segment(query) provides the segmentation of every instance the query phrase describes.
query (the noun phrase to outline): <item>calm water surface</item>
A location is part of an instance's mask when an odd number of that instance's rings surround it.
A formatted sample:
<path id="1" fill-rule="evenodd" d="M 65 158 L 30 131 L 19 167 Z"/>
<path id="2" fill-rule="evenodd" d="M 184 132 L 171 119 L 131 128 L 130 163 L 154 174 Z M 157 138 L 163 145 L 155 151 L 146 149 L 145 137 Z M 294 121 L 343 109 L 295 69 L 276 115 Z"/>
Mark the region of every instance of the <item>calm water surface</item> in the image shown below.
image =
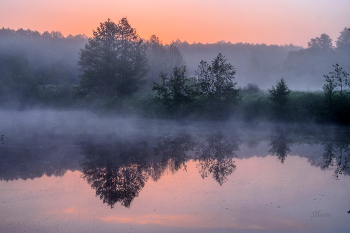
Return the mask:
<path id="1" fill-rule="evenodd" d="M 350 232 L 350 177 L 350 133 L 348 129 L 332 127 L 290 126 L 260 124 L 194 122 L 190 123 L 179 123 L 167 121 L 99 117 L 90 113 L 82 112 L 27 111 L 18 113 L 10 112 L 0 112 L 0 135 L 4 135 L 0 142 L 0 232 Z"/>

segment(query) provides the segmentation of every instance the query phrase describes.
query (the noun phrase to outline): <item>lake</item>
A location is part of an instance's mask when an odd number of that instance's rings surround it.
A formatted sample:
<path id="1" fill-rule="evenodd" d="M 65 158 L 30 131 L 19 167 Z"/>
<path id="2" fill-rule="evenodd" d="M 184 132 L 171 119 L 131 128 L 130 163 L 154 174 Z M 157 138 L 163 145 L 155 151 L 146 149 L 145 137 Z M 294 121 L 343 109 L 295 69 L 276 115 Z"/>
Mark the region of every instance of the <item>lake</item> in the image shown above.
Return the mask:
<path id="1" fill-rule="evenodd" d="M 0 232 L 294 232 L 350 232 L 350 129 L 335 126 L 292 125 L 234 122 L 180 122 L 149 119 L 145 120 L 137 117 L 108 117 L 82 111 L 65 111 L 34 110 L 20 112 L 0 111 L 0 168 Z"/>

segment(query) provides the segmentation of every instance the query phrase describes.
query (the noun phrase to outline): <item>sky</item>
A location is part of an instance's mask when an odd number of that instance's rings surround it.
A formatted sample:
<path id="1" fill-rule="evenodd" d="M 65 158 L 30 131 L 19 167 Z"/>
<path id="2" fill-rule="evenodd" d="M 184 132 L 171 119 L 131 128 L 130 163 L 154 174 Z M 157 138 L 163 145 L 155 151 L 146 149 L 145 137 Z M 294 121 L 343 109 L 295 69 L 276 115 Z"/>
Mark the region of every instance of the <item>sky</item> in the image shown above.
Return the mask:
<path id="1" fill-rule="evenodd" d="M 292 44 L 306 47 L 311 38 L 319 37 L 323 32 L 327 34 L 335 41 L 344 27 L 350 27 L 350 0 L 215 0 L 89 0 L 0 0 L 0 27 L 8 28 L 16 30 L 20 28 L 35 30 L 40 32 L 49 31 L 61 31 L 64 36 L 82 34 L 92 37 L 92 31 L 109 18 L 116 23 L 123 17 L 127 17 L 129 22 L 137 31 L 140 36 L 147 39 L 154 34 L 160 38 L 165 44 L 178 39 L 190 43 L 214 43 L 218 41 L 224 41 L 234 43 L 240 42 L 274 44 L 282 45 L 287 44 Z"/>

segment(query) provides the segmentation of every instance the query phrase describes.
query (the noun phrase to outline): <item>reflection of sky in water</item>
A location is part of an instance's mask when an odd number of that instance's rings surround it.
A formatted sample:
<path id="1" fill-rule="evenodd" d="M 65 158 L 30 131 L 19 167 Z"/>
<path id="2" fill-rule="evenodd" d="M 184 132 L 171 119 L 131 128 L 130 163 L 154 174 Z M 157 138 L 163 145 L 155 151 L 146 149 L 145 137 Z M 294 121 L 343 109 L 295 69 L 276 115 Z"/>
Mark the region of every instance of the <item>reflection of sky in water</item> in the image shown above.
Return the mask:
<path id="1" fill-rule="evenodd" d="M 262 229 L 280 232 L 294 231 L 303 232 L 336 232 L 348 232 L 350 228 L 349 220 L 350 180 L 350 176 L 342 176 L 340 180 L 335 180 L 333 170 L 322 171 L 319 167 L 311 166 L 307 159 L 289 155 L 283 165 L 275 156 L 259 157 L 253 157 L 246 159 L 235 158 L 236 170 L 229 176 L 227 181 L 221 186 L 210 176 L 203 179 L 199 174 L 198 161 L 190 160 L 187 164 L 187 172 L 181 169 L 174 173 L 168 171 L 156 182 L 149 178 L 141 192 L 132 202 L 130 208 L 126 208 L 118 203 L 112 209 L 95 196 L 95 192 L 85 180 L 81 178 L 82 173 L 78 171 L 72 172 L 68 171 L 63 177 L 43 177 L 32 180 L 0 181 L 0 188 L 1 195 L 0 232 L 108 232 L 211 232 L 230 232 L 234 229 L 246 229 L 248 233 L 253 229 Z M 324 217 L 319 216 L 311 217 L 314 211 L 318 211 L 322 214 L 331 214 Z"/>
<path id="2" fill-rule="evenodd" d="M 314 128 L 283 127 L 275 129 L 273 125 L 250 126 L 243 128 L 231 123 L 226 125 L 201 123 L 181 124 L 167 121 L 101 118 L 87 112 L 73 112 L 29 111 L 19 114 L 5 111 L 0 114 L 0 133 L 5 135 L 5 143 L 0 145 L 0 232 L 178 232 L 254 232 L 262 230 L 269 232 L 349 232 L 350 188 L 349 164 L 350 152 L 350 137 L 348 131 L 340 132 Z M 101 185 L 107 183 L 109 175 L 118 177 L 117 181 L 103 189 L 107 201 L 110 194 L 122 195 L 124 190 L 134 195 L 123 204 L 131 208 L 120 205 L 124 199 L 115 199 L 108 205 L 95 195 Z M 107 192 L 114 184 L 119 188 L 118 192 Z M 129 182 L 123 190 L 123 180 L 129 179 L 136 182 Z"/>

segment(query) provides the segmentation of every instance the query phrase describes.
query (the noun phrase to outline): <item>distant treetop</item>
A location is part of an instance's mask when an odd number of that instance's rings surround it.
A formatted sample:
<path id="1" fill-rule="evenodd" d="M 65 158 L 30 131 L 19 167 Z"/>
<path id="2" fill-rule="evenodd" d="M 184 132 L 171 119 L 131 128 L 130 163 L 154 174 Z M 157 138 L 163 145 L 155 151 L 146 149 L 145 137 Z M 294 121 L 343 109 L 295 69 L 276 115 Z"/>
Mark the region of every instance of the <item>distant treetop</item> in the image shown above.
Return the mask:
<path id="1" fill-rule="evenodd" d="M 317 49 L 329 50 L 333 49 L 332 40 L 329 35 L 328 35 L 324 33 L 319 37 L 313 38 L 308 43 L 308 48 Z"/>
<path id="2" fill-rule="evenodd" d="M 79 34 L 74 36 L 70 34 L 66 37 L 64 37 L 62 33 L 58 31 L 54 31 L 50 32 L 46 31 L 42 33 L 41 33 L 37 31 L 33 31 L 29 29 L 25 30 L 21 28 L 17 30 L 15 30 L 7 28 L 7 29 L 3 27 L 0 31 L 0 37 L 33 37 L 37 38 L 42 37 L 46 38 L 59 39 L 87 39 L 88 37 L 84 34 Z"/>

